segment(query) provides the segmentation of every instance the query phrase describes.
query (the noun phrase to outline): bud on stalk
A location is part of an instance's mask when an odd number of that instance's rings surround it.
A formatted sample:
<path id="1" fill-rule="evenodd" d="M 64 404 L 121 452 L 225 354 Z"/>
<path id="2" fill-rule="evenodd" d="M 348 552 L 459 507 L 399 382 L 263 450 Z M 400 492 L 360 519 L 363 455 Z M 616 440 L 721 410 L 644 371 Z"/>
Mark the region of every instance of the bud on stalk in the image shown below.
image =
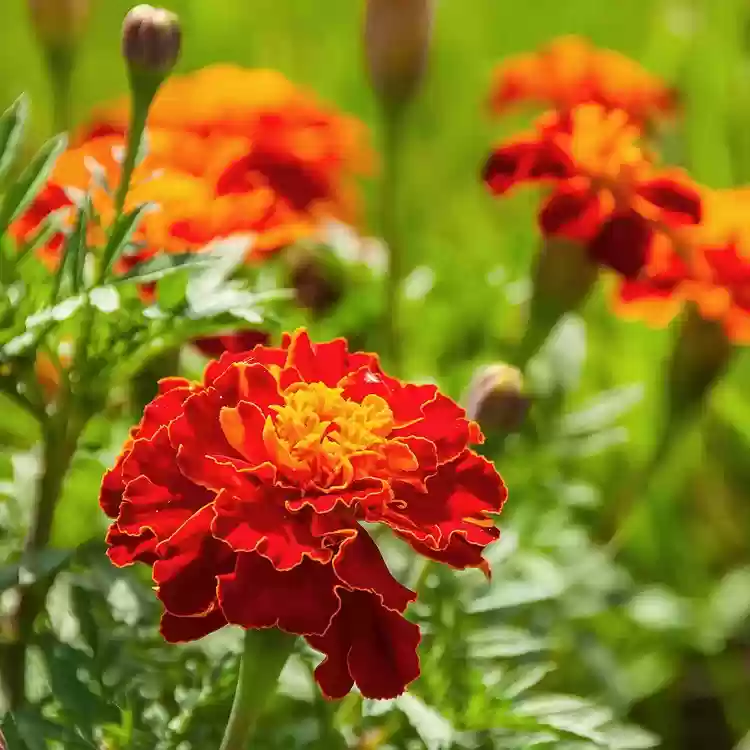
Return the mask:
<path id="1" fill-rule="evenodd" d="M 681 323 L 668 365 L 666 403 L 667 401 L 666 429 L 669 433 L 686 418 L 690 418 L 701 405 L 713 385 L 717 382 L 727 369 L 734 353 L 734 348 L 720 322 L 703 318 L 695 305 L 690 305 Z"/>
<path id="2" fill-rule="evenodd" d="M 525 394 L 523 376 L 517 368 L 503 363 L 496 363 L 481 367 L 476 372 L 467 390 L 464 400 L 468 417 L 477 422 L 488 435 L 497 434 L 506 435 L 518 432 L 522 426 L 531 404 L 530 398 Z"/>
<path id="3" fill-rule="evenodd" d="M 123 55 L 127 62 L 132 74 L 136 72 L 147 73 L 162 79 L 171 72 L 179 56 L 181 44 L 181 30 L 177 16 L 167 10 L 144 4 L 134 7 L 127 15 L 123 23 L 122 44 Z"/>
<path id="4" fill-rule="evenodd" d="M 544 343 L 559 320 L 566 314 L 575 311 L 585 302 L 599 277 L 599 267 L 590 260 L 587 248 L 580 243 L 556 238 L 545 238 L 536 262 L 527 326 L 515 358 L 515 364 L 523 369 Z"/>
<path id="5" fill-rule="evenodd" d="M 427 64 L 434 17 L 435 0 L 366 0 L 365 37 L 366 56 L 369 74 L 373 86 L 386 107 L 397 107 L 406 103 L 415 93 L 423 79 Z"/>
<path id="6" fill-rule="evenodd" d="M 29 0 L 28 4 L 31 20 L 38 39 L 46 47 L 74 47 L 83 35 L 86 29 L 90 14 L 90 0 Z"/>

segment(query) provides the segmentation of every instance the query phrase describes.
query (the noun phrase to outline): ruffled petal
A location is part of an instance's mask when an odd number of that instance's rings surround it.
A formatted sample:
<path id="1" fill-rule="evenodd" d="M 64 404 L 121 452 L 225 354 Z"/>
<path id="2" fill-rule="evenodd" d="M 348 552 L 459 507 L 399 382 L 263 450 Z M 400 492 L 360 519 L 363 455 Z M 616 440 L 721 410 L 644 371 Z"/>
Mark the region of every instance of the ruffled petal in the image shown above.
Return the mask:
<path id="1" fill-rule="evenodd" d="M 539 224 L 542 234 L 548 237 L 564 237 L 572 240 L 587 241 L 596 235 L 602 220 L 602 213 L 600 203 L 597 197 L 587 190 L 565 189 L 559 189 L 548 199 L 539 215 Z"/>
<path id="2" fill-rule="evenodd" d="M 377 519 L 387 524 L 408 540 L 415 540 L 421 548 L 425 546 L 438 551 L 447 550 L 454 535 L 461 536 L 468 543 L 481 549 L 498 538 L 499 533 L 491 516 L 500 512 L 508 493 L 491 462 L 469 451 L 450 463 L 442 465 L 434 476 L 427 479 L 427 493 L 418 492 L 412 486 L 402 483 L 394 488 L 395 502 Z M 367 520 L 377 520 L 375 515 Z"/>
<path id="3" fill-rule="evenodd" d="M 416 593 L 399 583 L 391 574 L 377 546 L 368 533 L 361 528 L 357 534 L 346 540 L 334 559 L 333 566 L 338 578 L 351 589 L 367 592 L 377 595 L 384 607 L 400 612 L 404 612 L 409 603 L 416 599 Z"/>
<path id="4" fill-rule="evenodd" d="M 172 643 L 183 643 L 198 640 L 213 632 L 218 630 L 228 624 L 222 612 L 218 607 L 214 607 L 207 614 L 190 617 L 180 617 L 165 611 L 162 616 L 160 626 L 160 632 L 165 641 Z"/>
<path id="5" fill-rule="evenodd" d="M 322 636 L 307 636 L 306 641 L 327 656 L 315 671 L 315 676 L 324 694 L 331 699 L 343 698 L 356 683 L 363 697 L 375 699 L 392 699 L 403 693 L 409 684 L 419 676 L 419 663 L 417 648 L 420 641 L 420 629 L 397 612 L 383 606 L 378 596 L 366 592 L 338 589 L 341 606 L 330 626 Z"/>
<path id="6" fill-rule="evenodd" d="M 594 262 L 612 269 L 627 279 L 634 279 L 638 277 L 648 261 L 648 256 L 654 233 L 646 219 L 633 210 L 626 213 L 614 215 L 603 224 L 599 232 L 589 246 L 589 256 Z"/>
<path id="7" fill-rule="evenodd" d="M 673 225 L 695 225 L 701 223 L 702 213 L 702 201 L 698 190 L 684 178 L 680 179 L 662 176 L 642 183 L 638 187 L 637 191 L 640 196 L 664 212 L 663 218 L 666 223 Z"/>
<path id="8" fill-rule="evenodd" d="M 277 570 L 285 571 L 297 567 L 307 558 L 323 563 L 330 562 L 332 555 L 331 550 L 324 546 L 322 539 L 312 534 L 310 514 L 287 514 L 284 504 L 285 490 L 274 487 L 248 485 L 246 493 L 239 497 L 227 492 L 220 493 L 215 502 L 216 517 L 212 526 L 212 532 L 219 539 L 224 540 L 235 552 L 256 552 L 270 561 Z"/>
<path id="9" fill-rule="evenodd" d="M 335 577 L 331 566 L 318 563 L 307 559 L 289 571 L 278 571 L 268 559 L 256 553 L 238 554 L 235 570 L 219 577 L 218 595 L 221 608 L 228 622 L 247 628 L 261 628 L 278 627 L 284 631 L 301 635 L 320 634 L 326 632 L 332 619 L 340 606 L 339 598 L 334 594 Z"/>
<path id="10" fill-rule="evenodd" d="M 158 560 L 153 565 L 153 578 L 157 586 L 157 594 L 168 612 L 180 617 L 206 615 L 216 604 L 217 577 L 233 568 L 235 556 L 227 545 L 213 536 L 210 529 L 214 516 L 214 508 L 209 505 L 197 512 L 172 536 L 157 547 Z"/>

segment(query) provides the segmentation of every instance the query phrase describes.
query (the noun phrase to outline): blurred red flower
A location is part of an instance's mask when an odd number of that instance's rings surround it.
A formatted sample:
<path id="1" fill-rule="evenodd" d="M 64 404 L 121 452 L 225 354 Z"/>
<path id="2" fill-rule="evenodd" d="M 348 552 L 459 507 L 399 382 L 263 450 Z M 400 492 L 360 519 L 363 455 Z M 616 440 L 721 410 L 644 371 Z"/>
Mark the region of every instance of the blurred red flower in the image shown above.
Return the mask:
<path id="1" fill-rule="evenodd" d="M 694 303 L 704 318 L 721 322 L 729 339 L 740 344 L 750 344 L 750 228 L 747 217 L 750 212 L 750 188 L 725 190 L 704 190 L 702 198 L 705 216 L 700 226 L 685 228 L 675 233 L 673 242 L 657 242 L 647 267 L 638 279 L 624 280 L 618 288 L 616 299 L 618 313 L 628 318 L 641 318 L 657 326 L 667 324 L 680 312 L 686 303 Z"/>
<path id="2" fill-rule="evenodd" d="M 340 698 L 356 684 L 365 697 L 395 697 L 420 673 L 417 655 L 420 629 L 402 616 L 416 595 L 392 577 L 377 547 L 361 522 L 385 524 L 422 555 L 457 568 L 477 567 L 490 572 L 481 551 L 500 535 L 491 517 L 501 510 L 507 492 L 494 466 L 468 447 L 483 439 L 478 427 L 465 417 L 465 411 L 430 385 L 407 385 L 384 374 L 375 355 L 348 352 L 344 339 L 313 345 L 304 330 L 285 337 L 281 348 L 260 346 L 241 354 L 228 353 L 208 365 L 200 385 L 176 378 L 161 381 L 161 394 L 149 405 L 114 468 L 105 475 L 101 493 L 102 509 L 114 519 L 108 535 L 109 556 L 118 567 L 141 561 L 152 566 L 158 596 L 165 608 L 160 632 L 170 642 L 195 640 L 229 623 L 247 628 L 277 628 L 301 636 L 327 656 L 315 674 L 326 696 Z"/>
<path id="3" fill-rule="evenodd" d="M 355 220 L 358 208 L 354 175 L 368 171 L 372 161 L 361 122 L 333 111 L 275 71 L 249 70 L 230 65 L 215 65 L 182 77 L 170 77 L 159 91 L 149 117 L 147 134 L 148 154 L 137 169 L 126 208 L 131 209 L 144 202 L 152 202 L 159 208 L 147 216 L 135 240 L 143 247 L 141 258 L 163 249 L 172 252 L 200 249 L 214 239 L 240 233 L 256 236 L 249 258 L 255 260 L 314 233 L 323 219 Z M 72 224 L 75 197 L 89 190 L 104 228 L 112 222 L 112 193 L 118 184 L 128 118 L 129 101 L 124 99 L 94 112 L 91 122 L 74 137 L 73 147 L 61 157 L 43 194 L 13 226 L 11 232 L 19 241 L 27 240 L 43 218 L 56 210 L 63 210 Z M 44 250 L 55 259 L 64 235 L 58 233 Z"/>
<path id="4" fill-rule="evenodd" d="M 657 116 L 672 112 L 676 104 L 675 92 L 656 76 L 650 73 L 637 62 L 618 52 L 593 46 L 588 40 L 575 36 L 564 36 L 553 40 L 535 52 L 511 56 L 496 68 L 490 99 L 490 106 L 495 113 L 502 113 L 517 103 L 529 102 L 564 111 L 584 103 L 597 103 L 608 109 L 624 110 L 634 122 L 643 123 Z"/>
<path id="5" fill-rule="evenodd" d="M 551 112 L 541 117 L 532 133 L 519 136 L 496 148 L 484 166 L 483 178 L 493 195 L 502 195 L 520 183 L 541 183 L 553 189 L 540 210 L 539 225 L 544 236 L 565 238 L 585 244 L 592 261 L 615 271 L 627 278 L 637 278 L 646 263 L 655 237 L 678 227 L 699 223 L 701 216 L 701 204 L 699 192 L 686 175 L 676 169 L 656 170 L 639 144 L 639 130 L 622 110 L 607 110 L 599 105 L 588 104 L 576 107 L 569 112 Z"/>

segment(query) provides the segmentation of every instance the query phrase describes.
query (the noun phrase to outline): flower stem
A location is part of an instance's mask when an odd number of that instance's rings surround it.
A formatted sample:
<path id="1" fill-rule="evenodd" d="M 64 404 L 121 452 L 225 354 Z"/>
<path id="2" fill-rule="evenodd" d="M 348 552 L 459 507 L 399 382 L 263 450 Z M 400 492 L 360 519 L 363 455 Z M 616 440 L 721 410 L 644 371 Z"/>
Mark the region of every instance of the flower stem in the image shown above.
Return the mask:
<path id="1" fill-rule="evenodd" d="M 244 646 L 235 698 L 220 750 L 246 750 L 261 715 L 274 693 L 280 673 L 293 650 L 296 638 L 277 629 L 266 630 L 246 630 Z"/>
<path id="2" fill-rule="evenodd" d="M 63 408 L 45 424 L 43 443 L 43 464 L 37 487 L 37 498 L 29 534 L 25 548 L 25 557 L 30 564 L 46 548 L 50 539 L 56 507 L 62 492 L 64 481 L 73 460 L 79 438 L 87 420 L 75 419 L 67 409 Z M 35 621 L 44 604 L 51 582 L 47 577 L 40 577 L 29 585 L 21 587 L 19 601 L 13 617 L 13 631 L 16 640 L 7 647 L 2 673 L 4 686 L 11 710 L 17 710 L 26 700 L 26 665 L 28 648 L 32 639 Z"/>
<path id="3" fill-rule="evenodd" d="M 381 235 L 388 248 L 389 256 L 384 327 L 386 331 L 386 351 L 396 375 L 401 374 L 403 354 L 400 325 L 400 302 L 401 288 L 405 274 L 405 264 L 398 223 L 398 191 L 400 181 L 404 107 L 399 106 L 383 106 L 383 174 L 381 183 L 380 212 Z"/>
<path id="4" fill-rule="evenodd" d="M 74 65 L 74 51 L 68 46 L 52 46 L 46 49 L 47 68 L 51 91 L 53 111 L 53 122 L 55 133 L 69 132 L 72 124 L 71 92 L 72 86 L 72 77 Z"/>
<path id="5" fill-rule="evenodd" d="M 137 164 L 147 120 L 149 110 L 163 78 L 148 74 L 131 73 L 132 104 L 125 155 L 118 187 L 115 198 L 115 221 L 120 217 L 124 209 L 134 170 Z"/>

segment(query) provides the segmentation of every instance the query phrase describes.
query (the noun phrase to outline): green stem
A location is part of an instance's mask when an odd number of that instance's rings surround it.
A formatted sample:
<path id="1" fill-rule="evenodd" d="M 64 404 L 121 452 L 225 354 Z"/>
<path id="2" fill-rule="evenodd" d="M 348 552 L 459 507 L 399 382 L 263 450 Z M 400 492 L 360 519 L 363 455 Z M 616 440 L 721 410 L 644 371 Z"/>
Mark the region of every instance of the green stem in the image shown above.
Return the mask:
<path id="1" fill-rule="evenodd" d="M 55 511 L 63 489 L 64 481 L 74 457 L 79 437 L 86 423 L 86 419 L 77 419 L 64 408 L 45 425 L 43 444 L 43 465 L 37 488 L 37 498 L 29 534 L 25 548 L 25 557 L 30 562 L 49 545 Z M 11 710 L 17 710 L 26 701 L 26 665 L 28 648 L 32 639 L 35 621 L 44 604 L 51 582 L 48 578 L 41 578 L 20 589 L 20 597 L 13 619 L 13 629 L 16 640 L 7 647 L 2 673 L 5 690 Z"/>
<path id="2" fill-rule="evenodd" d="M 400 308 L 402 285 L 405 274 L 405 260 L 401 244 L 397 213 L 401 163 L 401 154 L 404 108 L 399 106 L 385 106 L 383 110 L 383 174 L 381 184 L 380 209 L 381 235 L 389 250 L 389 269 L 386 284 L 386 306 L 385 310 L 386 350 L 396 374 L 401 374 L 403 351 L 400 326 L 401 313 Z"/>
<path id="3" fill-rule="evenodd" d="M 244 646 L 235 698 L 220 750 L 246 750 L 261 715 L 268 704 L 275 691 L 279 676 L 295 645 L 295 637 L 277 629 L 249 630 L 245 633 Z"/>
<path id="4" fill-rule="evenodd" d="M 132 105 L 125 156 L 122 168 L 120 181 L 115 198 L 115 211 L 113 225 L 122 214 L 134 171 L 137 164 L 150 106 L 163 79 L 149 74 L 141 74 L 132 72 L 131 77 Z"/>
<path id="5" fill-rule="evenodd" d="M 74 66 L 74 54 L 72 49 L 66 46 L 58 47 L 53 46 L 46 49 L 46 59 L 51 91 L 53 111 L 53 124 L 56 133 L 68 132 L 72 124 L 72 102 L 71 98 L 72 84 L 72 77 Z"/>

